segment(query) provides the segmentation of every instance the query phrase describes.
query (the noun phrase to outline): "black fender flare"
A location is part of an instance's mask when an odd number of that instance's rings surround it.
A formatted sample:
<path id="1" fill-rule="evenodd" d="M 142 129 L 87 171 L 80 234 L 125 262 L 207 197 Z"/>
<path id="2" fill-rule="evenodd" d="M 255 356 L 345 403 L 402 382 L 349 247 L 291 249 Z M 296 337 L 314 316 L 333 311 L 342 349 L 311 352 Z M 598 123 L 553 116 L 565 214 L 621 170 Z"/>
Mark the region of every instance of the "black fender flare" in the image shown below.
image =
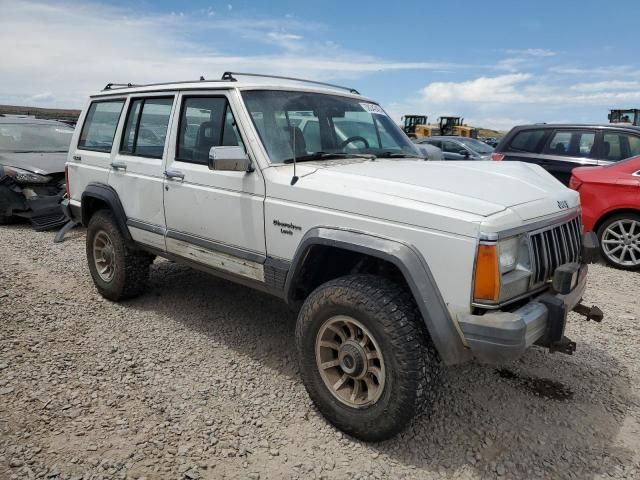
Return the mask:
<path id="1" fill-rule="evenodd" d="M 330 246 L 365 254 L 388 261 L 397 267 L 403 275 L 420 310 L 428 332 L 443 362 L 448 365 L 461 363 L 470 359 L 472 355 L 465 346 L 442 297 L 433 276 L 425 259 L 415 247 L 400 241 L 356 231 L 322 227 L 316 227 L 306 233 L 298 246 L 286 279 L 284 292 L 287 303 L 293 304 L 293 296 L 296 279 L 306 261 L 312 246 L 317 245 Z"/>
<path id="2" fill-rule="evenodd" d="M 89 210 L 86 206 L 90 203 L 90 199 L 94 199 L 99 200 L 107 204 L 121 232 L 129 242 L 133 242 L 130 232 L 127 226 L 127 217 L 118 195 L 114 188 L 106 184 L 94 182 L 88 184 L 83 193 L 81 199 L 81 207 L 82 205 L 81 215 L 82 225 L 87 226 L 90 219 Z"/>

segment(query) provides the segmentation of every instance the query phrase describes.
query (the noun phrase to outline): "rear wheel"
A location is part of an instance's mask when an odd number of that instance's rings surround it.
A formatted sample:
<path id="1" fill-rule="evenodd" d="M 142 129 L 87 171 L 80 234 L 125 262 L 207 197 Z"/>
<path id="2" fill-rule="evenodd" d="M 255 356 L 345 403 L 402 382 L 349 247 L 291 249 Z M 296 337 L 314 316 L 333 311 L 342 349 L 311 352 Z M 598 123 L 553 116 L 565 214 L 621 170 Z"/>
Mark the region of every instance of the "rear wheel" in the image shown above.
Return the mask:
<path id="1" fill-rule="evenodd" d="M 149 273 L 150 266 L 155 256 L 139 250 L 128 244 L 118 227 L 110 211 L 106 210 L 100 210 L 92 216 L 87 229 L 86 242 L 86 250 L 88 265 L 93 280 L 100 294 L 108 299 L 116 301 L 137 296 L 145 289 Z"/>
<path id="2" fill-rule="evenodd" d="M 306 300 L 299 314 L 296 330 L 296 339 L 303 381 L 313 401 L 328 420 L 346 433 L 367 441 L 379 441 L 389 438 L 404 429 L 414 416 L 432 405 L 439 386 L 440 360 L 422 324 L 422 320 L 410 295 L 401 287 L 383 278 L 370 275 L 350 275 L 326 283 L 317 288 Z"/>
<path id="3" fill-rule="evenodd" d="M 609 264 L 619 269 L 632 270 L 636 270 L 640 269 L 640 215 L 632 213 L 623 213 L 610 218 L 603 223 L 598 230 L 598 234 L 602 256 Z"/>

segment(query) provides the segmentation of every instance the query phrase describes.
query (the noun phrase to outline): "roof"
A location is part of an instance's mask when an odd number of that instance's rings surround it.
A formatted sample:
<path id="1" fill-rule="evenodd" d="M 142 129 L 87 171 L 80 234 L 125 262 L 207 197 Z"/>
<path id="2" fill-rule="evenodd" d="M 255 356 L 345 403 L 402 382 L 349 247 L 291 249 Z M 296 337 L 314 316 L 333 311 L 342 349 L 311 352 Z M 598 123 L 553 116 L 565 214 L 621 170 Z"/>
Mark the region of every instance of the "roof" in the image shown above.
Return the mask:
<path id="1" fill-rule="evenodd" d="M 61 121 L 46 119 L 38 118 L 33 116 L 0 114 L 0 124 L 21 124 L 42 125 L 46 125 L 70 128 L 69 124 Z"/>
<path id="2" fill-rule="evenodd" d="M 628 130 L 636 133 L 640 133 L 640 127 L 636 126 L 619 124 L 550 124 L 543 123 L 539 124 L 517 125 L 513 129 L 579 129 L 583 129 L 587 128 L 592 129 L 605 129 Z"/>

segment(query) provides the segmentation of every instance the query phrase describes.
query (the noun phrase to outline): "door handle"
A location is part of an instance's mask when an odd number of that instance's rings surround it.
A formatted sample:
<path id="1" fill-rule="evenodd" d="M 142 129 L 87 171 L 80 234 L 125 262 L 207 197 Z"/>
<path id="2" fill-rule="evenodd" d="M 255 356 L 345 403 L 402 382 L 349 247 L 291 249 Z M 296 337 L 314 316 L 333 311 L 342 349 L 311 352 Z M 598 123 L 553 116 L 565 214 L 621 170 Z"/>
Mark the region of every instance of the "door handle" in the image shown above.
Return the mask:
<path id="1" fill-rule="evenodd" d="M 83 158 L 79 155 L 73 155 L 72 158 L 74 161 L 81 161 L 82 159 Z"/>
<path id="2" fill-rule="evenodd" d="M 175 180 L 184 180 L 185 174 L 182 172 L 178 170 L 165 170 L 164 174 L 168 179 Z"/>
<path id="3" fill-rule="evenodd" d="M 126 171 L 127 167 L 126 163 L 119 161 L 114 161 L 109 165 L 115 170 L 122 170 Z"/>

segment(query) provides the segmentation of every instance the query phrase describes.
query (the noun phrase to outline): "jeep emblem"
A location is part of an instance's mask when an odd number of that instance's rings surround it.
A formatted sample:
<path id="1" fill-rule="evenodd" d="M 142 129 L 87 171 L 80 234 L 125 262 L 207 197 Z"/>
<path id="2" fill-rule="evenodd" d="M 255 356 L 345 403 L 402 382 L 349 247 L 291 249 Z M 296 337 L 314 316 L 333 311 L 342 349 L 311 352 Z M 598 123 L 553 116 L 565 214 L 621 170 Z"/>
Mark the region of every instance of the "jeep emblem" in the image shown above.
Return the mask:
<path id="1" fill-rule="evenodd" d="M 569 207 L 569 205 L 567 201 L 563 200 L 559 201 L 557 201 L 558 208 L 561 209 L 568 209 Z"/>

